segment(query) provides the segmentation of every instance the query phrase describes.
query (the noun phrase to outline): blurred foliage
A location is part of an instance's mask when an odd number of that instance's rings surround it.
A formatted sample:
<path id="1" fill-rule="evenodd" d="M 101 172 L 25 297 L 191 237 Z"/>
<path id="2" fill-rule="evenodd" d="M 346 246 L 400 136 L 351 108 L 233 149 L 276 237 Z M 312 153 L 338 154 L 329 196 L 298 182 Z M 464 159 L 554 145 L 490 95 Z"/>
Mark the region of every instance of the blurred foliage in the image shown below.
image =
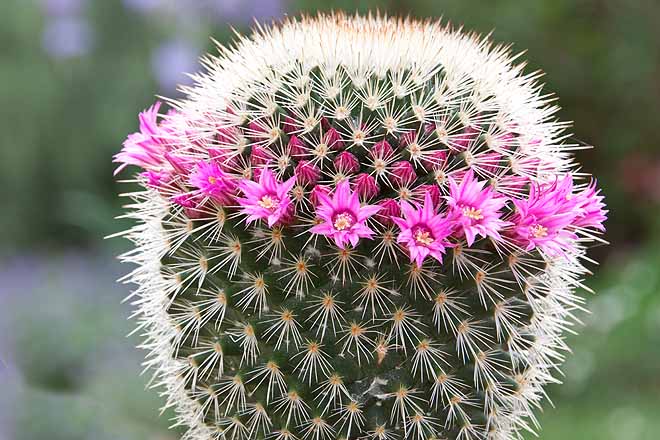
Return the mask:
<path id="1" fill-rule="evenodd" d="M 0 439 L 175 439 L 176 433 L 167 430 L 169 413 L 157 418 L 158 396 L 144 390 L 148 377 L 137 377 L 142 353 L 132 349 L 138 338 L 124 339 L 133 324 L 124 320 L 129 311 L 118 304 L 123 294 L 112 281 L 123 271 L 107 263 L 113 247 L 124 247 L 120 240 L 102 242 L 100 238 L 127 226 L 112 218 L 122 211 L 116 194 L 131 187 L 113 182 L 111 156 L 118 151 L 125 136 L 137 127 L 137 112 L 151 104 L 156 94 L 176 96 L 170 80 L 187 81 L 178 71 L 194 71 L 188 60 L 214 48 L 208 36 L 227 43 L 231 38 L 230 24 L 245 32 L 249 17 L 334 9 L 373 10 L 424 17 L 443 17 L 456 25 L 492 35 L 495 42 L 514 42 L 513 52 L 528 50 L 529 72 L 542 68 L 547 74 L 547 91 L 559 94 L 562 120 L 576 120 L 575 135 L 568 141 L 597 147 L 577 152 L 585 170 L 598 176 L 611 210 L 607 237 L 615 246 L 599 248 L 591 255 L 610 256 L 590 284 L 599 294 L 587 302 L 594 315 L 581 314 L 585 321 L 579 338 L 570 338 L 574 353 L 567 357 L 565 385 L 548 389 L 558 409 L 547 406 L 541 417 L 542 439 L 652 440 L 660 429 L 660 335 L 660 240 L 656 230 L 660 196 L 660 167 L 658 117 L 660 85 L 660 2 L 653 0 L 548 0 L 544 1 L 414 0 L 241 0 L 1 0 L 0 7 L 0 185 L 4 207 L 0 223 L 0 379 L 11 379 L 0 395 Z M 91 258 L 80 248 L 104 248 L 100 257 Z M 83 257 L 69 258 L 61 253 L 64 248 L 75 248 Z M 13 254 L 28 255 L 26 260 L 7 258 Z M 6 363 L 5 350 L 13 354 Z"/>

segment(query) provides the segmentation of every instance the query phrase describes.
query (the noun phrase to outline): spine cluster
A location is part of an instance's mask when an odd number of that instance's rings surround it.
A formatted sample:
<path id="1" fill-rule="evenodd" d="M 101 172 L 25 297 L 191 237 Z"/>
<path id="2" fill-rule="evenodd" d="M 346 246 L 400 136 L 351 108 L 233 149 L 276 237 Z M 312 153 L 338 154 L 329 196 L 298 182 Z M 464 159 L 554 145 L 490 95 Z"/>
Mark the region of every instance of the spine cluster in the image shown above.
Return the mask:
<path id="1" fill-rule="evenodd" d="M 126 234 L 137 246 L 122 257 L 138 266 L 126 279 L 135 283 L 136 316 L 149 353 L 146 364 L 156 372 L 155 385 L 163 387 L 190 439 L 316 439 L 511 439 L 537 427 L 534 413 L 566 350 L 562 335 L 583 303 L 572 291 L 581 284 L 586 244 L 598 239 L 607 213 L 595 182 L 574 171 L 570 146 L 561 142 L 564 125 L 550 119 L 554 112 L 529 76 L 523 76 L 504 50 L 432 23 L 335 15 L 290 22 L 259 32 L 219 58 L 207 58 L 208 73 L 197 76 L 198 85 L 162 116 L 159 103 L 140 114 L 140 131 L 129 135 L 115 161 L 143 168 L 129 215 L 139 223 Z"/>

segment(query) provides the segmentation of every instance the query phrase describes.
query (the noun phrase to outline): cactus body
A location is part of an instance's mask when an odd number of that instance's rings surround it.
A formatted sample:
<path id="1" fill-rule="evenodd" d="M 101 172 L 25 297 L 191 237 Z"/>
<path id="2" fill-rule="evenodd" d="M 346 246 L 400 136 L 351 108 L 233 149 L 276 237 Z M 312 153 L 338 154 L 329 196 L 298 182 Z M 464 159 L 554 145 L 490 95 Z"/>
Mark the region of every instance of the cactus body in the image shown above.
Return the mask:
<path id="1" fill-rule="evenodd" d="M 524 75 L 505 49 L 433 22 L 336 15 L 304 19 L 261 30 L 205 62 L 207 69 L 160 120 L 157 106 L 142 113 L 140 132 L 130 135 L 116 161 L 145 168 L 137 179 L 144 189 L 132 195 L 131 214 L 139 223 L 126 234 L 137 247 L 122 258 L 138 266 L 126 279 L 135 283 L 136 316 L 149 353 L 146 362 L 191 439 L 509 439 L 536 428 L 534 413 L 566 350 L 562 337 L 583 301 L 572 292 L 585 272 L 581 262 L 587 243 L 597 239 L 606 213 L 596 187 L 575 174 L 569 145 L 563 144 L 565 124 L 553 120 L 555 110 L 536 85 L 534 75 Z"/>

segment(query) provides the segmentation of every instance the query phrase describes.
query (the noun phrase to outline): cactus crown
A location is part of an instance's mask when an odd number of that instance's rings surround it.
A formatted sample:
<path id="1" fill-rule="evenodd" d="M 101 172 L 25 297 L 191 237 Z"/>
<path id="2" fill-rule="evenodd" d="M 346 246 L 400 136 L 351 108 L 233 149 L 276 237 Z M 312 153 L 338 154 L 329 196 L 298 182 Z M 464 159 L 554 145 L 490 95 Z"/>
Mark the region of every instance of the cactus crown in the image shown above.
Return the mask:
<path id="1" fill-rule="evenodd" d="M 129 136 L 115 161 L 143 167 L 130 215 L 139 223 L 126 233 L 137 247 L 122 257 L 138 266 L 126 279 L 135 283 L 136 316 L 149 353 L 146 363 L 154 372 L 189 439 L 512 439 L 537 426 L 534 414 L 566 348 L 562 336 L 583 301 L 572 292 L 586 271 L 581 264 L 586 244 L 598 238 L 606 212 L 596 186 L 577 173 L 563 132 L 567 125 L 553 120 L 555 109 L 535 81 L 537 74 L 525 75 L 506 49 L 434 22 L 337 15 L 286 21 L 279 26 L 258 29 L 251 38 L 240 38 L 235 47 L 204 59 L 207 70 L 166 115 L 158 116 L 159 103 L 140 115 L 140 131 Z"/>

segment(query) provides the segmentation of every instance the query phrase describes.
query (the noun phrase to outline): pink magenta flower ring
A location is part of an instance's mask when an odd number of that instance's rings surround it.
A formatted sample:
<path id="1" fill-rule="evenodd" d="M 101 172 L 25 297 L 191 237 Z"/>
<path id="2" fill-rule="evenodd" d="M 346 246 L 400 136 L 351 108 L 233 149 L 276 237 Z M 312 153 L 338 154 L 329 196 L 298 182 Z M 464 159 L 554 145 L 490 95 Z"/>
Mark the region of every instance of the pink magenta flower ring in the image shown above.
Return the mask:
<path id="1" fill-rule="evenodd" d="M 376 205 L 367 205 L 361 206 L 358 194 L 351 191 L 348 180 L 342 180 L 337 186 L 331 197 L 324 194 L 319 194 L 319 203 L 316 207 L 316 214 L 321 219 L 321 223 L 312 227 L 310 233 L 324 235 L 332 239 L 339 248 L 344 248 L 349 242 L 354 248 L 358 243 L 360 238 L 372 239 L 374 231 L 366 225 L 366 221 L 373 215 L 380 211 L 381 207 Z"/>

